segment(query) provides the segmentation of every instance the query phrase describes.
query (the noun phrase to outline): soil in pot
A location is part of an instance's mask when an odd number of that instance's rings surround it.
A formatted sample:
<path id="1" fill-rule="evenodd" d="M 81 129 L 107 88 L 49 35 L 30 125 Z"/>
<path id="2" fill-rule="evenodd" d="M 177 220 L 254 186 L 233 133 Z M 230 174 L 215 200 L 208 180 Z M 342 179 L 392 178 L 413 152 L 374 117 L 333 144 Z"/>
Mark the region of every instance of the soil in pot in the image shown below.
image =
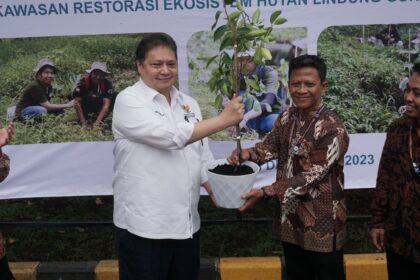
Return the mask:
<path id="1" fill-rule="evenodd" d="M 220 175 L 239 176 L 244 175 L 248 175 L 254 173 L 254 170 L 250 167 L 246 165 L 235 166 L 228 164 L 221 164 L 223 165 L 218 165 L 212 169 L 209 169 L 209 171 Z"/>

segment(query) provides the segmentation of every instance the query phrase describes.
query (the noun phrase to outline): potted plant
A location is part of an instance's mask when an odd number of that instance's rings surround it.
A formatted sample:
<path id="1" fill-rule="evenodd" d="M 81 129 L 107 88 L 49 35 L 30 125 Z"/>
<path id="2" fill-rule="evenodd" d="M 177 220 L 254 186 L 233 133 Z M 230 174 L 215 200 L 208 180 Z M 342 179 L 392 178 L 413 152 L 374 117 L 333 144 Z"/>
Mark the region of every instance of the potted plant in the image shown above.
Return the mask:
<path id="1" fill-rule="evenodd" d="M 240 94 L 240 86 L 244 65 L 240 62 L 239 55 L 245 53 L 253 52 L 253 58 L 256 64 L 264 64 L 266 60 L 272 60 L 271 54 L 265 45 L 275 41 L 271 35 L 274 26 L 285 23 L 286 19 L 280 17 L 282 11 L 278 10 L 273 12 L 270 17 L 270 24 L 265 27 L 259 7 L 250 16 L 239 1 L 229 0 L 223 0 L 223 11 L 217 11 L 215 15 L 215 21 L 212 27 L 214 41 L 219 44 L 219 53 L 207 60 L 207 67 L 216 62 L 217 66 L 212 72 L 208 84 L 210 90 L 216 94 L 214 105 L 218 109 L 222 107 L 223 100 Z M 217 202 L 221 207 L 230 208 L 238 208 L 244 203 L 240 196 L 250 189 L 259 170 L 259 166 L 252 162 L 244 162 L 239 166 L 230 166 L 226 160 L 217 160 L 208 166 L 209 179 Z M 245 94 L 254 91 L 261 91 L 262 86 L 257 76 L 253 78 L 245 78 L 248 89 Z M 236 125 L 236 139 L 238 155 L 241 160 L 241 138 L 239 126 Z M 223 14 L 225 22 L 219 24 L 219 19 Z M 234 7 L 230 7 L 235 2 Z"/>

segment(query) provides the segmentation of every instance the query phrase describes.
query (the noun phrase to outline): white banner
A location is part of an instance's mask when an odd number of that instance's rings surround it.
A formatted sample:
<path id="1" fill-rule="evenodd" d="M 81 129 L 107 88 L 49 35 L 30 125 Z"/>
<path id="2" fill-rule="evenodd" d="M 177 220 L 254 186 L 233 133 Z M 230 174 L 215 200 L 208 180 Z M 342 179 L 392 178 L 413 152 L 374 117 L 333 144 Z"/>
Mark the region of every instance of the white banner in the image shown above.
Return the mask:
<path id="1" fill-rule="evenodd" d="M 11 170 L 9 175 L 0 186 L 0 199 L 40 197 L 77 196 L 112 195 L 113 156 L 112 154 L 113 142 L 87 142 L 83 143 L 36 144 L 28 145 L 12 145 L 4 147 L 4 152 L 11 156 Z M 367 188 L 374 187 L 378 163 L 385 138 L 385 134 L 371 134 L 365 135 L 350 135 L 350 147 L 345 159 L 345 188 Z M 270 161 L 262 166 L 261 171 L 258 175 L 254 187 L 259 187 L 271 184 L 275 181 L 276 161 Z M 226 158 L 235 147 L 235 143 L 228 141 L 210 141 L 210 146 L 215 158 Z M 256 141 L 244 141 L 243 148 L 251 147 Z"/>
<path id="2" fill-rule="evenodd" d="M 194 45 L 192 38 L 201 32 L 208 32 L 214 21 L 215 12 L 222 9 L 221 1 L 217 0 L 100 0 L 96 1 L 52 0 L 0 0 L 0 47 L 10 38 L 23 38 L 36 37 L 42 41 L 42 37 L 70 36 L 112 34 L 136 34 L 150 32 L 165 32 L 173 36 L 178 45 L 179 73 L 179 85 L 181 90 L 195 97 L 205 94 L 189 87 L 195 80 L 194 72 L 188 67 L 190 55 L 204 46 Z M 13 198 L 94 195 L 111 194 L 112 166 L 113 161 L 112 152 L 113 142 L 90 142 L 8 145 L 3 150 L 10 155 L 12 164 L 10 176 L 0 185 L 0 199 Z M 259 7 L 263 18 L 268 19 L 271 12 L 278 9 L 282 10 L 282 14 L 288 21 L 280 29 L 299 30 L 298 38 L 302 48 L 308 53 L 316 53 L 319 36 L 327 28 L 337 26 L 360 26 L 378 24 L 414 24 L 420 22 L 420 0 L 241 0 L 242 5 L 251 13 Z M 377 169 L 385 134 L 351 134 L 350 147 L 345 159 L 345 188 L 370 188 L 375 186 Z M 236 145 L 231 141 L 211 141 L 211 148 L 216 158 L 226 157 Z M 256 186 L 271 184 L 275 177 L 276 162 L 269 162 L 257 178 Z M 2 89 L 2 93 L 6 91 L 16 94 L 6 106 L 13 106 L 20 94 L 19 89 Z M 368 36 L 363 28 L 362 40 Z M 251 141 L 244 144 L 245 148 L 255 142 Z M 19 76 L 14 74 L 6 78 L 11 79 Z M 21 66 L 17 71 L 28 69 Z M 414 29 L 409 38 L 414 38 Z M 16 54 L 17 62 L 21 54 Z M 204 40 L 202 45 L 206 45 L 208 41 Z M 198 65 L 204 62 L 196 61 Z M 201 67 L 204 73 L 204 63 Z"/>

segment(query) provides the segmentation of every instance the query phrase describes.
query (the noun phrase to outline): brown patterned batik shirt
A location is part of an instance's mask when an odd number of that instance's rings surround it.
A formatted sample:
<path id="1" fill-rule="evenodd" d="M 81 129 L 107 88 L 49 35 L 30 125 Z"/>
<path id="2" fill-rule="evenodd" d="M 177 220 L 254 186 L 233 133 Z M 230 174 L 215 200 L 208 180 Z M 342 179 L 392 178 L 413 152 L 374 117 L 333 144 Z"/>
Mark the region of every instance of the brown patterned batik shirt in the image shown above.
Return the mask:
<path id="1" fill-rule="evenodd" d="M 2 152 L 0 148 L 0 182 L 4 181 L 7 176 L 8 176 L 10 167 L 10 160 L 8 156 Z"/>
<path id="2" fill-rule="evenodd" d="M 420 263 L 420 174 L 416 176 L 412 163 L 413 161 L 420 165 L 420 139 L 415 130 L 410 129 L 413 125 L 413 119 L 406 117 L 402 117 L 394 122 L 388 130 L 387 135 L 380 162 L 375 192 L 371 207 L 372 219 L 371 227 L 385 229 L 385 245 L 390 248 L 396 253 L 416 263 Z M 410 147 L 409 142 L 410 132 L 412 141 L 411 149 L 412 151 L 412 159 L 410 156 Z"/>
<path id="3" fill-rule="evenodd" d="M 8 176 L 10 167 L 10 162 L 9 157 L 5 154 L 1 152 L 1 148 L 0 150 L 0 182 L 1 182 Z M 4 257 L 5 253 L 4 242 L 5 244 L 2 234 L 1 230 L 0 233 L 0 259 L 2 259 Z"/>
<path id="4" fill-rule="evenodd" d="M 344 158 L 349 142 L 348 134 L 343 124 L 335 114 L 326 107 L 323 107 L 317 119 L 315 110 L 306 120 L 301 120 L 296 108 L 290 108 L 277 119 L 274 129 L 259 143 L 250 149 L 251 159 L 260 164 L 273 159 L 278 159 L 276 182 L 269 186 L 264 187 L 265 193 L 279 199 L 281 203 L 280 226 L 280 237 L 282 241 L 295 244 L 306 250 L 321 252 L 331 252 L 342 248 L 346 238 L 346 207 L 344 193 L 344 176 L 343 172 Z"/>

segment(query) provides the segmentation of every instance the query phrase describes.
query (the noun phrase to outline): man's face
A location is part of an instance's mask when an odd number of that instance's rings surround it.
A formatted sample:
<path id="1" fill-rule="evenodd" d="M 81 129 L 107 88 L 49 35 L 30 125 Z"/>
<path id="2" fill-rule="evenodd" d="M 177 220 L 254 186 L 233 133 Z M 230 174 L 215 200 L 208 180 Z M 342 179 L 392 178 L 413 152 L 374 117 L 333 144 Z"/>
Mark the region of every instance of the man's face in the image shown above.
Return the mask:
<path id="1" fill-rule="evenodd" d="M 328 87 L 327 81 L 321 82 L 317 69 L 312 67 L 304 67 L 292 71 L 291 76 L 289 80 L 289 88 L 292 99 L 295 105 L 303 112 L 310 112 L 318 109 L 321 103 L 321 97 L 322 93 L 326 91 Z"/>
<path id="2" fill-rule="evenodd" d="M 47 86 L 50 86 L 52 83 L 55 77 L 55 72 L 53 68 L 48 66 L 47 66 L 43 68 L 42 68 L 40 72 L 37 75 L 37 79 L 43 84 Z"/>
<path id="3" fill-rule="evenodd" d="M 248 56 L 240 58 L 241 68 L 245 75 L 252 73 L 256 68 L 257 66 L 252 57 L 251 56 Z"/>
<path id="4" fill-rule="evenodd" d="M 159 46 L 154 48 L 147 52 L 145 59 L 142 63 L 137 62 L 137 68 L 140 75 L 146 85 L 154 89 L 160 93 L 165 95 L 170 93 L 171 88 L 175 83 L 178 77 L 178 67 L 175 53 L 169 48 L 164 46 Z"/>
<path id="5" fill-rule="evenodd" d="M 414 72 L 411 76 L 409 80 L 408 86 L 404 92 L 404 98 L 406 106 L 406 109 L 405 114 L 410 117 L 420 120 L 420 74 Z"/>
<path id="6" fill-rule="evenodd" d="M 93 70 L 90 74 L 92 82 L 97 83 L 98 83 L 106 77 L 106 73 L 105 73 L 100 70 L 97 69 Z"/>

